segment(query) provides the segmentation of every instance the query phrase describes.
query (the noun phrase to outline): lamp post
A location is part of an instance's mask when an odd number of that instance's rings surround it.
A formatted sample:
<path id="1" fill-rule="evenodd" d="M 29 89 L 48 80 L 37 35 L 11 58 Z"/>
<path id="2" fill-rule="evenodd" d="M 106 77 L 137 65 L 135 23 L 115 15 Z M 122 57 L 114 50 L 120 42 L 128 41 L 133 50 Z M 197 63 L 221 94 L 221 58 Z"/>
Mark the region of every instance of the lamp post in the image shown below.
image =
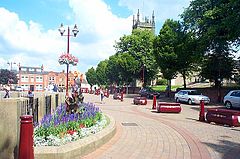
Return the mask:
<path id="1" fill-rule="evenodd" d="M 69 54 L 69 42 L 70 36 L 72 36 L 76 37 L 76 36 L 79 31 L 76 24 L 75 25 L 73 29 L 72 28 L 73 35 L 70 34 L 70 28 L 68 25 L 67 35 L 64 35 L 65 30 L 63 25 L 62 23 L 59 29 L 58 29 L 62 37 L 63 36 L 67 36 L 67 54 Z M 68 81 L 69 67 L 69 63 L 65 64 L 67 65 L 67 77 L 66 82 L 67 80 L 66 85 L 66 96 L 68 96 Z"/>
<path id="2" fill-rule="evenodd" d="M 142 87 L 144 87 L 145 82 L 144 84 L 145 76 L 145 64 L 143 64 L 142 67 L 142 77 L 143 83 Z"/>
<path id="3" fill-rule="evenodd" d="M 15 62 L 7 62 L 7 63 L 10 67 L 10 71 L 12 71 L 12 65 L 17 63 Z"/>
<path id="4" fill-rule="evenodd" d="M 219 57 L 218 58 L 218 71 L 217 86 L 218 87 L 217 90 L 218 101 L 220 104 L 221 100 L 221 86 L 222 82 L 221 71 L 222 69 L 221 64 L 223 57 L 221 56 Z"/>

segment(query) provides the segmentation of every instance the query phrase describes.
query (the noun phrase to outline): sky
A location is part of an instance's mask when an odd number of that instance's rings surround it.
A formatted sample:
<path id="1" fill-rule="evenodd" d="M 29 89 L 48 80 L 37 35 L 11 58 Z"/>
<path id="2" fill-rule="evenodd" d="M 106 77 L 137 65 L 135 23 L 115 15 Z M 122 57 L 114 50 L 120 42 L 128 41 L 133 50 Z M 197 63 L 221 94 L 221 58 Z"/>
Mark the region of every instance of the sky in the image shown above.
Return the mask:
<path id="1" fill-rule="evenodd" d="M 158 34 L 164 21 L 169 18 L 176 20 L 180 19 L 179 16 L 189 4 L 191 0 L 20 0 L 0 0 L 0 69 L 11 69 L 8 63 L 12 63 L 12 69 L 17 69 L 19 63 L 23 66 L 39 67 L 43 65 L 45 71 L 61 71 L 66 69 L 66 65 L 59 65 L 58 60 L 59 56 L 67 51 L 67 36 L 61 36 L 58 30 L 62 22 L 67 33 L 68 26 L 72 30 L 75 24 L 78 26 L 79 31 L 76 37 L 70 36 L 69 52 L 80 60 L 76 66 L 70 66 L 71 71 L 77 70 L 84 73 L 92 67 L 96 68 L 97 64 L 101 61 L 107 59 L 116 52 L 113 46 L 123 35 L 130 35 L 132 30 L 132 23 L 133 15 L 136 15 L 139 8 L 140 12 L 140 19 L 146 16 L 151 17 L 153 10 L 155 14 L 156 28 L 155 34 Z"/>

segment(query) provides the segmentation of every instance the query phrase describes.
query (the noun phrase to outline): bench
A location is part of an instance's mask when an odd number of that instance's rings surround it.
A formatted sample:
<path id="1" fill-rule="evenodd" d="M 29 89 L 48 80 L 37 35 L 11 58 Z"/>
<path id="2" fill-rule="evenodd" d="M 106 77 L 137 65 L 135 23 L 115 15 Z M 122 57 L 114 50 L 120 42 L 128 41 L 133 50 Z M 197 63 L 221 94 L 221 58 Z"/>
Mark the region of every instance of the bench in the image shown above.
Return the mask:
<path id="1" fill-rule="evenodd" d="M 146 105 L 147 103 L 147 98 L 145 97 L 134 97 L 133 102 L 135 105 Z"/>
<path id="2" fill-rule="evenodd" d="M 181 108 L 180 103 L 176 103 L 162 102 L 158 102 L 157 107 L 157 112 L 161 112 L 172 113 L 179 113 L 181 112 Z"/>
<path id="3" fill-rule="evenodd" d="M 232 110 L 223 109 L 215 108 L 210 108 L 206 110 L 208 111 L 207 112 L 206 116 L 207 122 L 214 122 L 218 124 L 225 124 L 231 126 L 240 126 L 240 111 Z"/>

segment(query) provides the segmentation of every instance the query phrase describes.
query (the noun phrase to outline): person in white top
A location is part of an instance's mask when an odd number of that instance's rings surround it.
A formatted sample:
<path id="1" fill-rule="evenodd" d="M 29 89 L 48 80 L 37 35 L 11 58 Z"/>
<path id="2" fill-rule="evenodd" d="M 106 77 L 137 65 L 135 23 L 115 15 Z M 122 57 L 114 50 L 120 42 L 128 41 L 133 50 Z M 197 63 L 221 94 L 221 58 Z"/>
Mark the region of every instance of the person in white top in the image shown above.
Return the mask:
<path id="1" fill-rule="evenodd" d="M 10 98 L 10 93 L 9 95 L 10 87 L 7 85 L 5 89 L 6 94 L 5 94 L 4 98 Z"/>

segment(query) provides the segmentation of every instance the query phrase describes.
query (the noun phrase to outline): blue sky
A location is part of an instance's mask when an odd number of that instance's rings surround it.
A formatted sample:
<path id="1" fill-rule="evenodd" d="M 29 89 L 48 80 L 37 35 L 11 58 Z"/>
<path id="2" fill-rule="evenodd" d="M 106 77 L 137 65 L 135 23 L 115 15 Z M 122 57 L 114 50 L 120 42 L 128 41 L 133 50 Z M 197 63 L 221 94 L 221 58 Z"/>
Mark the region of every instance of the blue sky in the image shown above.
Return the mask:
<path id="1" fill-rule="evenodd" d="M 77 57 L 79 61 L 78 65 L 69 67 L 72 70 L 78 70 L 84 73 L 91 67 L 95 67 L 102 60 L 106 59 L 115 53 L 114 44 L 121 36 L 131 34 L 132 24 L 132 16 L 136 14 L 139 8 L 141 17 L 147 16 L 151 17 L 152 11 L 155 10 L 156 24 L 156 33 L 157 35 L 162 25 L 167 18 L 179 19 L 178 15 L 182 13 L 184 8 L 188 7 L 190 0 L 115 0 L 23 0 L 19 1 L 15 0 L 1 0 L 0 5 L 0 68 L 5 68 L 9 69 L 7 62 L 12 62 L 19 63 L 23 66 L 34 66 L 38 67 L 44 65 L 45 70 L 62 71 L 66 66 L 58 64 L 58 57 L 64 52 L 66 52 L 67 41 L 66 37 L 61 37 L 58 31 L 58 28 L 62 22 L 67 30 L 68 25 L 72 29 L 74 24 L 78 24 L 79 32 L 76 38 L 70 37 L 70 53 Z M 13 69 L 17 69 L 17 65 L 13 65 Z"/>

